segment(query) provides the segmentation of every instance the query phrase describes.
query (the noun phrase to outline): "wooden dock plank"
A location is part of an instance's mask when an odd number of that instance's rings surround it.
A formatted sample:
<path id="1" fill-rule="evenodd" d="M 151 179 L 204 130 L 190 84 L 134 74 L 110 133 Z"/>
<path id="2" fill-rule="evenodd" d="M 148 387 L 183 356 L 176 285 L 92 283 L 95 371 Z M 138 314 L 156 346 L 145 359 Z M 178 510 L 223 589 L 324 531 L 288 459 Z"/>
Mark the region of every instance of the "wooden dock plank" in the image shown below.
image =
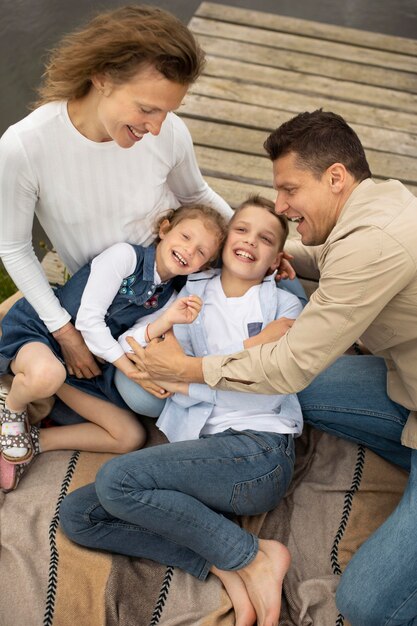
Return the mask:
<path id="1" fill-rule="evenodd" d="M 415 114 L 406 112 L 389 110 L 372 105 L 357 104 L 319 95 L 300 93 L 277 88 L 269 88 L 235 80 L 223 79 L 203 75 L 193 87 L 190 93 L 207 96 L 214 99 L 228 100 L 239 103 L 256 105 L 265 108 L 277 108 L 288 111 L 288 117 L 302 111 L 322 108 L 336 112 L 343 116 L 349 122 L 372 126 L 382 129 L 387 129 L 407 132 L 413 135 L 417 133 L 417 111 Z"/>
<path id="2" fill-rule="evenodd" d="M 224 39 L 212 36 L 200 35 L 198 38 L 202 46 L 210 55 L 236 59 L 246 62 L 296 71 L 304 73 L 367 84 L 417 93 L 417 82 L 415 73 L 401 71 L 324 57 L 283 49 L 274 49 L 255 44 Z"/>
<path id="3" fill-rule="evenodd" d="M 222 22 L 194 16 L 190 22 L 190 27 L 199 36 L 203 35 L 234 40 L 240 42 L 249 42 L 270 48 L 296 52 L 300 52 L 321 57 L 327 57 L 344 61 L 349 61 L 361 64 L 399 70 L 403 72 L 417 73 L 416 61 L 413 56 L 382 50 L 368 48 L 365 55 L 362 47 L 343 43 L 328 41 L 318 38 L 301 36 L 296 34 L 257 28 L 253 24 L 246 26 Z M 274 54 L 274 50 L 270 50 L 270 54 Z"/>
<path id="4" fill-rule="evenodd" d="M 272 108 L 272 102 L 266 107 L 208 97 L 195 94 L 189 94 L 181 111 L 181 115 L 185 118 L 193 117 L 204 120 L 208 123 L 215 121 L 230 124 L 238 124 L 244 127 L 258 129 L 265 131 L 265 138 L 269 132 L 288 119 L 293 113 L 279 108 Z M 352 126 L 361 138 L 366 148 L 379 149 L 400 155 L 417 156 L 417 134 L 380 128 L 376 126 L 369 126 L 365 124 L 357 124 L 349 120 Z M 277 106 L 279 102 L 277 97 Z"/>
<path id="5" fill-rule="evenodd" d="M 373 104 L 382 108 L 413 113 L 417 112 L 417 95 L 412 93 L 349 81 L 315 75 L 304 74 L 301 82 L 299 72 L 264 66 L 253 63 L 245 63 L 238 60 L 208 55 L 205 75 L 220 78 L 243 81 L 250 84 L 293 91 L 309 95 L 314 94 L 328 97 L 330 95 L 334 99 L 367 104 Z"/>
<path id="6" fill-rule="evenodd" d="M 331 41 L 347 43 L 366 48 L 373 48 L 379 50 L 387 50 L 417 56 L 417 40 L 371 32 L 312 21 L 239 8 L 207 2 L 203 2 L 196 12 L 195 16 L 215 19 L 228 23 L 251 25 L 269 30 L 274 30 L 322 39 L 326 41 Z"/>

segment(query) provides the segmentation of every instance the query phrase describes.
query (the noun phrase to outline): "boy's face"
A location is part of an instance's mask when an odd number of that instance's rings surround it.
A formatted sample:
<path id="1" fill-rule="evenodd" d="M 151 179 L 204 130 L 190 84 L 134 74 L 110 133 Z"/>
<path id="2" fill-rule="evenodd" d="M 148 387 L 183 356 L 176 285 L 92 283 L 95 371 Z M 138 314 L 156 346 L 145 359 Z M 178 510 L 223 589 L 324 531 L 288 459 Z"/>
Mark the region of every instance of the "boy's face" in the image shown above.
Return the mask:
<path id="1" fill-rule="evenodd" d="M 157 271 L 163 281 L 178 275 L 187 275 L 198 271 L 216 255 L 219 247 L 219 239 L 214 227 L 207 226 L 204 219 L 184 219 L 168 231 L 170 221 L 166 220 L 161 224 L 159 235 L 161 241 L 157 244 L 156 255 Z"/>
<path id="2" fill-rule="evenodd" d="M 267 210 L 256 206 L 249 206 L 239 211 L 230 224 L 228 235 L 222 253 L 223 267 L 235 276 L 240 278 L 260 283 L 266 274 L 278 266 L 282 255 L 283 231 L 278 219 Z"/>

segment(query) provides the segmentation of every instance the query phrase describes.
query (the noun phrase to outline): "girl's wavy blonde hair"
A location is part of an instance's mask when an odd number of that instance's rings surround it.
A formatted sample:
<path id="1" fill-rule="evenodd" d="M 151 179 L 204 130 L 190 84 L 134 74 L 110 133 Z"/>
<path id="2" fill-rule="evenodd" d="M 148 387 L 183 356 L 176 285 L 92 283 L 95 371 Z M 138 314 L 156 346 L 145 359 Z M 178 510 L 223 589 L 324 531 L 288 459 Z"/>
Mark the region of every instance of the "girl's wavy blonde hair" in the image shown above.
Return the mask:
<path id="1" fill-rule="evenodd" d="M 91 79 L 94 75 L 105 74 L 114 82 L 119 84 L 129 81 L 143 67 L 152 66 L 169 80 L 184 85 L 192 84 L 202 72 L 205 62 L 204 53 L 187 27 L 173 15 L 161 9 L 144 5 L 124 7 L 99 14 L 84 27 L 65 36 L 51 53 L 44 72 L 42 82 L 38 90 L 39 98 L 34 107 L 53 101 L 77 99 L 87 95 L 92 83 Z"/>

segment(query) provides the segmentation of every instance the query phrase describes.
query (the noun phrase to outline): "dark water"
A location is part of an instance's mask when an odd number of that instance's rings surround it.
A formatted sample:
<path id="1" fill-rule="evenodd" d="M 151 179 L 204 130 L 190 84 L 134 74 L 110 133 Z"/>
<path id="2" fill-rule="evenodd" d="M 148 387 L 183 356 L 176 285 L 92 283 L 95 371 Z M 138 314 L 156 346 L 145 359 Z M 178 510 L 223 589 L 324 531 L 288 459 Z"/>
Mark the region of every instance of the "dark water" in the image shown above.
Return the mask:
<path id="1" fill-rule="evenodd" d="M 29 104 L 34 101 L 44 62 L 46 51 L 55 45 L 63 34 L 73 29 L 98 11 L 128 4 L 130 0 L 72 0 L 68 2 L 61 0 L 0 0 L 0 82 L 2 89 L 0 101 L 0 135 L 11 124 L 17 121 L 27 114 Z M 417 0 L 322 0 L 225 0 L 220 3 L 274 13 L 411 38 L 417 38 Z M 189 20 L 200 4 L 199 0 L 161 0 L 157 1 L 147 0 L 143 3 L 159 6 L 172 12 L 185 22 Z M 35 224 L 34 241 L 38 253 L 43 254 L 37 243 L 46 239 L 39 226 Z"/>

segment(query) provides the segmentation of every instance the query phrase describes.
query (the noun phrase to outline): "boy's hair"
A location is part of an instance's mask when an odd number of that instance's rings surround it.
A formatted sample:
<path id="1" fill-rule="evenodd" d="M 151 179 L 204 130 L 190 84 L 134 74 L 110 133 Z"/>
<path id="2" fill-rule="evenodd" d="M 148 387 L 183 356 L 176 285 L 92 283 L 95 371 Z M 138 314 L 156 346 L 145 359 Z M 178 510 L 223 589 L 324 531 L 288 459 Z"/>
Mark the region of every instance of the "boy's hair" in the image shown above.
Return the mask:
<path id="1" fill-rule="evenodd" d="M 342 163 L 353 177 L 360 182 L 372 176 L 363 147 L 357 135 L 340 115 L 319 109 L 313 112 L 307 112 L 301 113 L 284 123 L 271 133 L 265 142 L 264 147 L 271 160 L 274 161 L 292 152 L 296 155 L 298 164 L 301 169 L 308 169 L 316 178 L 320 179 L 325 171 L 335 163 Z"/>
<path id="2" fill-rule="evenodd" d="M 227 220 L 215 209 L 207 205 L 197 203 L 190 205 L 183 205 L 174 210 L 170 210 L 163 214 L 158 220 L 155 227 L 156 237 L 154 244 L 157 245 L 161 240 L 159 236 L 159 232 L 161 225 L 165 220 L 169 220 L 169 226 L 166 231 L 167 233 L 181 222 L 186 219 L 197 219 L 204 223 L 204 225 L 215 233 L 218 240 L 219 247 L 215 254 L 202 269 L 206 268 L 213 263 L 219 258 L 220 252 L 227 235 Z"/>
<path id="3" fill-rule="evenodd" d="M 99 14 L 83 27 L 65 36 L 51 53 L 43 77 L 43 81 L 38 91 L 39 99 L 35 107 L 50 101 L 77 99 L 86 95 L 90 89 L 92 75 L 103 74 L 109 76 L 113 82 L 120 84 L 129 81 L 143 67 L 152 66 L 168 80 L 185 85 L 191 85 L 202 72 L 205 62 L 204 53 L 191 32 L 182 22 L 170 13 L 161 9 L 145 5 L 127 6 Z"/>
<path id="4" fill-rule="evenodd" d="M 280 249 L 283 248 L 289 233 L 289 227 L 287 218 L 283 215 L 277 214 L 275 210 L 275 206 L 272 201 L 258 194 L 249 195 L 242 203 L 237 206 L 231 219 L 229 225 L 233 223 L 240 211 L 248 207 L 255 206 L 264 209 L 273 215 L 281 225 L 282 235 L 280 245 Z"/>

